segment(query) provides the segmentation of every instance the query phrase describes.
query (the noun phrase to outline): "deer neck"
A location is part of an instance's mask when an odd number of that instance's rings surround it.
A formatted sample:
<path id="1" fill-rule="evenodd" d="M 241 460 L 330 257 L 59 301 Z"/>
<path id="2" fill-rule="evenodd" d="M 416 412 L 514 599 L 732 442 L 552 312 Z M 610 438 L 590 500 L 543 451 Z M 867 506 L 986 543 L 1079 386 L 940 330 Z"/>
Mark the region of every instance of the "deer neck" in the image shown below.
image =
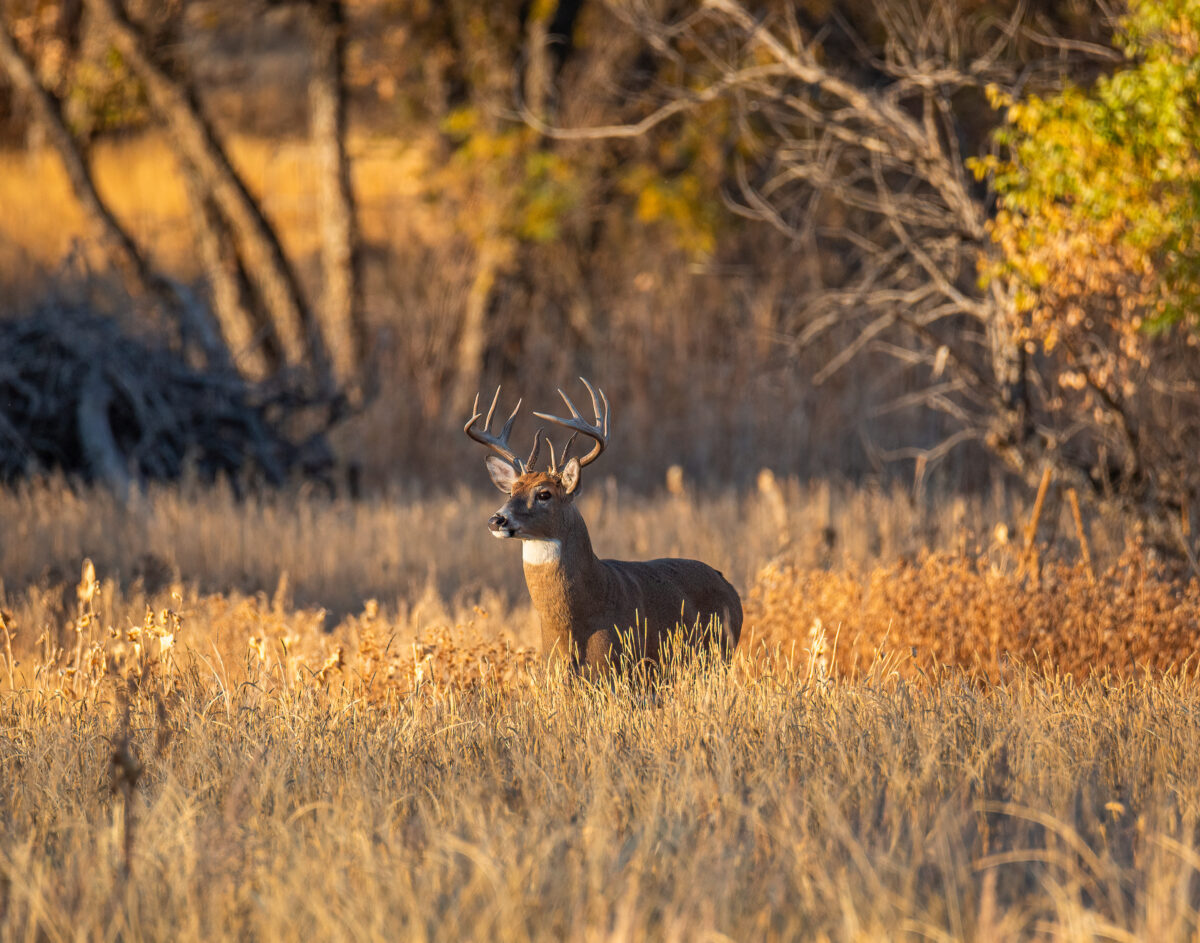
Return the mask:
<path id="1" fill-rule="evenodd" d="M 568 646 L 581 640 L 572 638 L 572 628 L 580 626 L 603 595 L 600 591 L 601 566 L 593 551 L 586 526 L 581 515 L 572 507 L 567 516 L 567 525 L 556 540 L 523 540 L 523 567 L 532 602 L 539 615 L 542 625 L 543 645 L 548 651 L 556 645 Z"/>

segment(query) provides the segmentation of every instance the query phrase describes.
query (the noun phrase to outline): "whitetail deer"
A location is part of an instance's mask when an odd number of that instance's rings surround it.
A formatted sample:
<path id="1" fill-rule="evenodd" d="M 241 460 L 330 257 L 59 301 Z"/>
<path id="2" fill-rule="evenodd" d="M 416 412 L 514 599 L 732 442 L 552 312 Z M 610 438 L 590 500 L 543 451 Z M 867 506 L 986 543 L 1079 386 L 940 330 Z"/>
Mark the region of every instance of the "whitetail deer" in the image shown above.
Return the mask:
<path id="1" fill-rule="evenodd" d="M 609 409 L 605 395 L 583 379 L 591 398 L 596 420 L 585 421 L 566 394 L 558 390 L 571 414 L 569 420 L 538 412 L 533 415 L 573 432 L 557 459 L 549 438 L 549 470 L 536 469 L 543 429 L 535 433 L 532 453 L 522 462 L 508 443 L 520 400 L 497 436 L 489 431 L 501 390 L 497 389 L 485 418 L 479 410 L 478 395 L 465 433 L 494 452 L 485 459 L 492 480 L 509 499 L 488 521 L 493 536 L 522 540 L 525 580 L 541 624 L 543 654 L 568 658 L 573 669 L 591 674 L 646 660 L 657 666 L 666 638 L 679 627 L 684 644 L 695 649 L 712 643 L 727 661 L 739 640 L 743 615 L 739 595 L 721 573 L 698 560 L 662 559 L 640 562 L 601 560 L 594 554 L 586 525 L 574 502 L 580 486 L 581 469 L 597 459 L 607 444 Z M 580 433 L 595 441 L 583 458 L 567 457 L 567 451 Z M 482 432 L 474 426 L 483 417 Z"/>

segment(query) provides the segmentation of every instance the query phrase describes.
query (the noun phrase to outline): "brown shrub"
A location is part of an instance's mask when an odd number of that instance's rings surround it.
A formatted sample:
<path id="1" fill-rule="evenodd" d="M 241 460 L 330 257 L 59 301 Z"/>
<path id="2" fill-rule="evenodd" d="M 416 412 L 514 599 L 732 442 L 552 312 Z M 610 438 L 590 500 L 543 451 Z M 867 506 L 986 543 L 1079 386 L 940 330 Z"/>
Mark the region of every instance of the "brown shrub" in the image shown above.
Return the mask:
<path id="1" fill-rule="evenodd" d="M 1147 669 L 1157 673 L 1191 666 L 1200 647 L 1200 581 L 1172 580 L 1140 545 L 1131 544 L 1114 564 L 1094 581 L 1082 563 L 1051 562 L 1034 574 L 1023 575 L 1011 559 L 924 552 L 918 558 L 868 570 L 853 568 L 836 573 L 786 563 L 772 563 L 761 570 L 746 600 L 745 652 L 760 659 L 772 651 L 800 666 L 828 661 L 832 670 L 852 675 L 862 672 L 882 651 L 899 657 L 900 670 L 908 675 L 948 665 L 962 667 L 978 677 L 996 680 L 1017 664 L 1031 664 L 1046 672 L 1083 676 L 1094 671 L 1121 675 Z"/>

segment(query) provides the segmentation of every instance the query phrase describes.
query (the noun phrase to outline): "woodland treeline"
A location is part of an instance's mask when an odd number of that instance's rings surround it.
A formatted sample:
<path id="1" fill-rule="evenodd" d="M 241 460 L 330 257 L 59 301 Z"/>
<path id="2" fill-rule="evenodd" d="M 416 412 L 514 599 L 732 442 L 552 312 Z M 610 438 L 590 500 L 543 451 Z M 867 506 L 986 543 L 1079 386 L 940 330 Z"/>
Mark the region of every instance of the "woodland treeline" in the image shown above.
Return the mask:
<path id="1" fill-rule="evenodd" d="M 628 0 L 469 2 L 8 1 L 0 34 L 0 121 L 8 148 L 54 148 L 104 261 L 80 286 L 51 270 L 42 300 L 15 306 L 8 318 L 106 318 L 231 389 L 255 420 L 206 467 L 228 471 L 239 455 L 274 455 L 274 473 L 355 464 L 369 480 L 458 478 L 471 460 L 460 427 L 476 391 L 502 382 L 538 402 L 579 372 L 599 381 L 614 404 L 612 466 L 623 478 L 654 483 L 671 463 L 702 482 L 747 481 L 763 466 L 798 475 L 906 475 L 919 488 L 933 473 L 962 488 L 983 485 L 1000 472 L 1037 484 L 1048 467 L 1056 484 L 1154 529 L 1161 542 L 1192 553 L 1200 431 L 1195 223 L 1200 2 L 861 0 L 852 3 Z M 101 140 L 163 134 L 188 194 L 195 266 L 186 276 L 162 270 L 97 188 L 90 155 Z M 76 427 L 99 423 L 72 458 L 83 473 L 116 480 L 173 473 L 180 461 L 144 461 L 157 449 L 152 390 L 112 381 L 105 410 L 73 402 Z M 313 253 L 288 256 L 272 213 L 271 180 L 251 188 L 228 143 L 239 135 L 307 143 L 316 157 L 308 191 L 318 229 Z M 41 346 L 8 355 L 0 371 L 7 476 L 70 460 L 30 444 Z M 412 185 L 388 207 L 386 232 L 363 237 L 362 153 L 390 146 Z M 97 373 L 86 354 L 76 372 Z"/>

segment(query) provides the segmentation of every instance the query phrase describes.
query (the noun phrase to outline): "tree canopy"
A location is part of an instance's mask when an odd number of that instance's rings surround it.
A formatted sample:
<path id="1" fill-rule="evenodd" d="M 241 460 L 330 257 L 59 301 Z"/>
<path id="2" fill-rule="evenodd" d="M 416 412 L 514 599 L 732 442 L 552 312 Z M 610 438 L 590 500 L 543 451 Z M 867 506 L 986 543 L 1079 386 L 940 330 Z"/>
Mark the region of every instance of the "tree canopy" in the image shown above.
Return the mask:
<path id="1" fill-rule="evenodd" d="M 989 276 L 1006 275 L 1015 280 L 1017 309 L 1029 315 L 1024 328 L 1026 338 L 1051 350 L 1067 333 L 1103 316 L 1126 337 L 1128 353 L 1139 347 L 1139 337 L 1178 322 L 1200 327 L 1200 152 L 1200 2 L 1196 0 L 1132 0 L 1115 38 L 1128 63 L 1085 89 L 1072 83 L 1047 98 L 1031 94 L 1017 102 L 994 91 L 993 104 L 1007 108 L 1006 120 L 994 137 L 1007 156 L 982 159 L 973 164 L 979 176 L 992 171 L 1000 202 L 990 232 L 1002 251 L 1000 260 L 986 269 Z"/>

